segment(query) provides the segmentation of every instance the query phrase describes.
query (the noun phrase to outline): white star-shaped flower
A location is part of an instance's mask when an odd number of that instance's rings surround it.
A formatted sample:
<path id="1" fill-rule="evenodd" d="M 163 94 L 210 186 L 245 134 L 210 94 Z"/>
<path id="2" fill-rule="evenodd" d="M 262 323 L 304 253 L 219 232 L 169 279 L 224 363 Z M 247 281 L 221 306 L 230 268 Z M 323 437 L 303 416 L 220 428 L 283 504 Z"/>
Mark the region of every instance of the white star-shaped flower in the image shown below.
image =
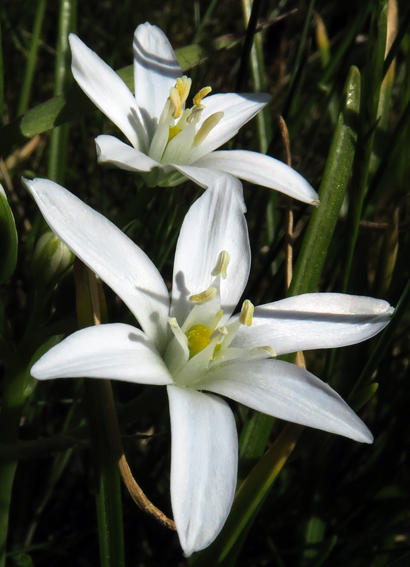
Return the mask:
<path id="1" fill-rule="evenodd" d="M 255 307 L 246 299 L 238 315 L 233 313 L 247 283 L 250 266 L 250 249 L 246 223 L 237 195 L 239 180 L 221 176 L 191 207 L 183 222 L 176 249 L 171 299 L 161 275 L 146 254 L 112 223 L 54 182 L 40 179 L 25 182 L 51 228 L 70 249 L 119 295 L 135 316 L 142 329 L 122 323 L 98 325 L 75 332 L 45 354 L 32 368 L 32 375 L 38 379 L 73 377 L 101 378 L 167 386 L 170 408 L 172 441 L 171 464 L 171 496 L 173 513 L 182 548 L 187 555 L 209 546 L 221 529 L 231 508 L 236 486 L 238 444 L 234 416 L 227 403 L 218 394 L 270 415 L 286 420 L 345 436 L 360 442 L 371 443 L 373 438 L 367 427 L 334 390 L 306 370 L 273 357 L 301 350 L 340 347 L 360 342 L 378 333 L 389 321 L 393 310 L 386 301 L 371 298 L 328 293 L 306 294 Z"/>
<path id="2" fill-rule="evenodd" d="M 223 172 L 248 181 L 277 190 L 306 203 L 318 204 L 319 196 L 302 176 L 282 162 L 266 155 L 245 150 L 225 151 L 214 151 L 234 136 L 238 130 L 262 109 L 271 98 L 266 94 L 218 94 L 207 96 L 212 88 L 206 86 L 194 96 L 192 107 L 186 108 L 192 80 L 184 76 L 167 37 L 158 27 L 145 23 L 137 27 L 133 40 L 135 97 L 116 73 L 75 35 L 69 35 L 72 54 L 72 72 L 77 83 L 98 108 L 124 133 L 131 145 L 126 144 L 115 137 L 107 135 L 97 136 L 96 143 L 99 162 L 107 162 L 124 169 L 140 173 L 148 186 L 176 186 L 188 177 L 203 187 L 207 187 Z"/>

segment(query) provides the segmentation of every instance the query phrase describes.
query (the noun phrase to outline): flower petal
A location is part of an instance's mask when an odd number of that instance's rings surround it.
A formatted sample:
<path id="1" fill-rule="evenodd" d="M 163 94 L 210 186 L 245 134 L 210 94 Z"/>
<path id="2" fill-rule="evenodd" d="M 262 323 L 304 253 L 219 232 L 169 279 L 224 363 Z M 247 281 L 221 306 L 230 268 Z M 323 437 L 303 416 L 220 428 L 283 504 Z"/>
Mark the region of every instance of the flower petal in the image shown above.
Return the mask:
<path id="1" fill-rule="evenodd" d="M 169 95 L 170 88 L 174 86 L 177 78 L 182 76 L 182 72 L 172 47 L 164 33 L 157 27 L 147 22 L 138 26 L 135 31 L 133 44 L 134 64 L 135 97 L 146 125 L 150 141 L 152 140 L 158 121 Z"/>
<path id="2" fill-rule="evenodd" d="M 187 299 L 192 295 L 199 294 L 211 286 L 214 278 L 211 273 L 215 268 L 219 254 L 223 251 L 227 251 L 230 257 L 226 279 L 222 279 L 220 284 L 221 306 L 225 314 L 225 319 L 232 313 L 243 292 L 248 278 L 250 266 L 250 248 L 247 227 L 242 208 L 237 196 L 239 181 L 231 176 L 220 176 L 216 181 L 190 208 L 183 222 L 177 244 L 174 266 L 171 312 L 182 325 L 193 305 Z"/>
<path id="3" fill-rule="evenodd" d="M 65 378 L 70 377 L 74 378 L 81 377 L 113 379 L 143 384 L 164 385 L 173 384 L 172 379 L 163 361 L 159 355 L 152 341 L 141 331 L 132 326 L 118 323 L 94 326 L 80 330 L 71 335 L 51 349 L 36 362 L 31 370 L 32 376 L 38 379 Z"/>
<path id="4" fill-rule="evenodd" d="M 90 49 L 74 34 L 70 34 L 69 38 L 72 54 L 72 72 L 75 79 L 81 88 L 92 101 L 126 136 L 134 147 L 144 151 L 148 151 L 148 140 L 142 120 L 141 115 L 134 97 L 122 79 L 94 52 Z"/>
<path id="5" fill-rule="evenodd" d="M 160 352 L 165 346 L 167 331 L 167 321 L 169 301 L 168 292 L 163 279 L 154 265 L 144 252 L 129 239 L 125 234 L 106 218 L 89 207 L 68 191 L 54 182 L 44 179 L 22 180 L 37 203 L 46 221 L 59 238 L 92 270 L 119 295 L 133 313 L 146 333 L 153 341 Z"/>
<path id="6" fill-rule="evenodd" d="M 221 176 L 230 176 L 226 173 L 208 168 L 199 167 L 175 164 L 163 166 L 164 171 L 168 172 L 174 169 L 178 171 L 202 187 L 207 188 L 214 185 Z M 243 212 L 246 212 L 246 208 L 243 196 L 243 188 L 241 182 L 236 184 L 238 198 Z"/>
<path id="7" fill-rule="evenodd" d="M 154 167 L 160 166 L 160 164 L 145 154 L 131 146 L 124 143 L 115 137 L 107 135 L 100 135 L 95 140 L 97 152 L 97 158 L 99 163 L 109 163 L 125 170 L 139 172 L 148 172 Z"/>
<path id="8" fill-rule="evenodd" d="M 295 170 L 278 160 L 266 155 L 254 152 L 243 150 L 234 150 L 230 151 L 217 151 L 209 154 L 194 163 L 196 167 L 203 167 L 227 172 L 235 176 L 253 183 L 277 190 L 303 202 L 314 204 L 319 203 L 319 196 L 306 180 Z"/>
<path id="9" fill-rule="evenodd" d="M 228 405 L 222 400 L 211 395 L 201 393 L 191 389 L 168 386 L 172 440 L 171 455 L 171 498 L 174 517 L 181 545 L 187 556 L 208 546 L 218 535 L 229 513 L 235 493 L 237 469 L 238 442 L 234 417 Z"/>
<path id="10" fill-rule="evenodd" d="M 362 442 L 371 443 L 373 438 L 368 428 L 332 388 L 304 369 L 292 364 L 277 360 L 267 359 L 254 361 L 237 361 L 213 367 L 197 387 L 223 395 L 259 411 L 288 421 L 334 433 Z"/>
<path id="11" fill-rule="evenodd" d="M 203 102 L 205 106 L 198 124 L 198 129 L 208 117 L 217 112 L 224 111 L 224 116 L 198 147 L 194 148 L 189 156 L 189 164 L 193 164 L 199 159 L 222 145 L 233 137 L 245 123 L 246 123 L 262 109 L 270 100 L 270 95 L 263 93 L 242 94 L 230 93 L 222 93 L 206 97 Z"/>
<path id="12" fill-rule="evenodd" d="M 389 322 L 394 309 L 385 301 L 373 298 L 334 293 L 313 293 L 296 296 L 272 303 L 256 307 L 251 327 L 245 328 L 241 326 L 231 346 L 246 348 L 251 348 L 259 346 L 271 346 L 278 355 L 303 350 L 340 347 L 359 343 L 379 333 Z"/>

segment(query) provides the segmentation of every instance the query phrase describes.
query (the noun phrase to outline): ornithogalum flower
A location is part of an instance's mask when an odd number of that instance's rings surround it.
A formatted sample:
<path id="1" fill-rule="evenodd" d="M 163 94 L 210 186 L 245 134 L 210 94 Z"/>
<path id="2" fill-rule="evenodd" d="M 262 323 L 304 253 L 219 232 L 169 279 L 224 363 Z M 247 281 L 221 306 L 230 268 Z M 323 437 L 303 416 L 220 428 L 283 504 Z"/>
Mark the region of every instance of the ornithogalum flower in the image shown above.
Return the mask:
<path id="1" fill-rule="evenodd" d="M 191 107 L 187 109 L 186 104 L 190 94 L 191 80 L 184 75 L 167 38 L 158 27 L 146 23 L 137 27 L 133 40 L 135 97 L 119 76 L 75 35 L 69 35 L 72 54 L 72 70 L 75 80 L 94 103 L 126 136 L 131 146 L 112 136 L 102 135 L 97 137 L 96 142 L 99 162 L 107 162 L 124 169 L 140 173 L 148 186 L 176 186 L 188 177 L 203 187 L 208 187 L 217 176 L 224 172 L 260 185 L 276 189 L 304 202 L 318 204 L 318 195 L 303 177 L 279 160 L 252 151 L 214 151 L 237 134 L 240 127 L 246 123 L 266 105 L 270 98 L 268 94 L 221 94 L 209 95 L 211 87 L 202 88 L 193 98 Z"/>
<path id="2" fill-rule="evenodd" d="M 161 276 L 146 254 L 112 223 L 54 182 L 40 179 L 25 182 L 51 228 L 69 248 L 121 297 L 134 314 L 142 329 L 126 324 L 104 324 L 75 332 L 45 354 L 30 370 L 35 378 L 91 377 L 167 386 L 170 408 L 172 441 L 171 462 L 171 498 L 175 522 L 182 547 L 187 555 L 208 546 L 220 531 L 229 512 L 235 492 L 237 468 L 237 434 L 232 410 L 219 394 L 273 416 L 345 436 L 360 442 L 372 443 L 372 435 L 365 425 L 334 390 L 308 371 L 293 364 L 279 360 L 275 356 L 300 350 L 337 347 L 358 343 L 376 334 L 389 322 L 392 310 L 388 303 L 379 299 L 327 293 L 306 294 L 255 307 L 246 299 L 237 315 L 233 313 L 247 282 L 250 265 L 250 250 L 246 223 L 237 195 L 236 179 L 221 176 L 191 207 L 184 220 L 176 247 L 171 299 Z"/>

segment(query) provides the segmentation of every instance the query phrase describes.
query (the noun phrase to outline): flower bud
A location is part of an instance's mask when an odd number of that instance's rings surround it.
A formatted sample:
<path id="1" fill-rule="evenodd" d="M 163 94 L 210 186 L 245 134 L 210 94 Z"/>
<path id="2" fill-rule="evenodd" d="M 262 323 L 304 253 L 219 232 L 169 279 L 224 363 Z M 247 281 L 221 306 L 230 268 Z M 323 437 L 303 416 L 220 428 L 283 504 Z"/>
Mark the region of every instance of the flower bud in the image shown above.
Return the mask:
<path id="1" fill-rule="evenodd" d="M 4 190 L 0 183 L 0 283 L 2 283 L 10 278 L 14 271 L 17 260 L 17 248 L 18 244 L 16 227 L 14 218 Z"/>
<path id="2" fill-rule="evenodd" d="M 34 253 L 32 266 L 35 280 L 40 284 L 46 285 L 55 283 L 63 272 L 67 270 L 73 262 L 75 256 L 67 247 L 54 233 L 50 231 L 43 234 L 38 241 Z"/>

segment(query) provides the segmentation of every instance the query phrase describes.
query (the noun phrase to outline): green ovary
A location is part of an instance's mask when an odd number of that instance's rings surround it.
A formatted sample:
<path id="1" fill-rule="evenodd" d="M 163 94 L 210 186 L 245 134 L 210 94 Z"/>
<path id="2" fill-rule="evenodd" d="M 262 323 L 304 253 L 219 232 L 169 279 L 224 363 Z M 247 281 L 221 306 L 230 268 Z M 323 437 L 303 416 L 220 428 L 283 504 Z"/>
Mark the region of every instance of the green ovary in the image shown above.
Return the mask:
<path id="1" fill-rule="evenodd" d="M 202 324 L 196 324 L 191 327 L 186 334 L 188 341 L 188 346 L 190 355 L 190 359 L 197 354 L 207 347 L 212 342 L 210 337 L 214 330 L 213 328 L 209 328 Z M 216 344 L 214 351 L 214 356 L 221 348 L 221 344 Z"/>
<path id="2" fill-rule="evenodd" d="M 200 352 L 205 348 L 211 343 L 210 337 L 211 333 L 210 329 L 204 325 L 200 324 L 196 324 L 191 327 L 186 334 L 188 341 L 188 346 L 191 358 Z"/>

